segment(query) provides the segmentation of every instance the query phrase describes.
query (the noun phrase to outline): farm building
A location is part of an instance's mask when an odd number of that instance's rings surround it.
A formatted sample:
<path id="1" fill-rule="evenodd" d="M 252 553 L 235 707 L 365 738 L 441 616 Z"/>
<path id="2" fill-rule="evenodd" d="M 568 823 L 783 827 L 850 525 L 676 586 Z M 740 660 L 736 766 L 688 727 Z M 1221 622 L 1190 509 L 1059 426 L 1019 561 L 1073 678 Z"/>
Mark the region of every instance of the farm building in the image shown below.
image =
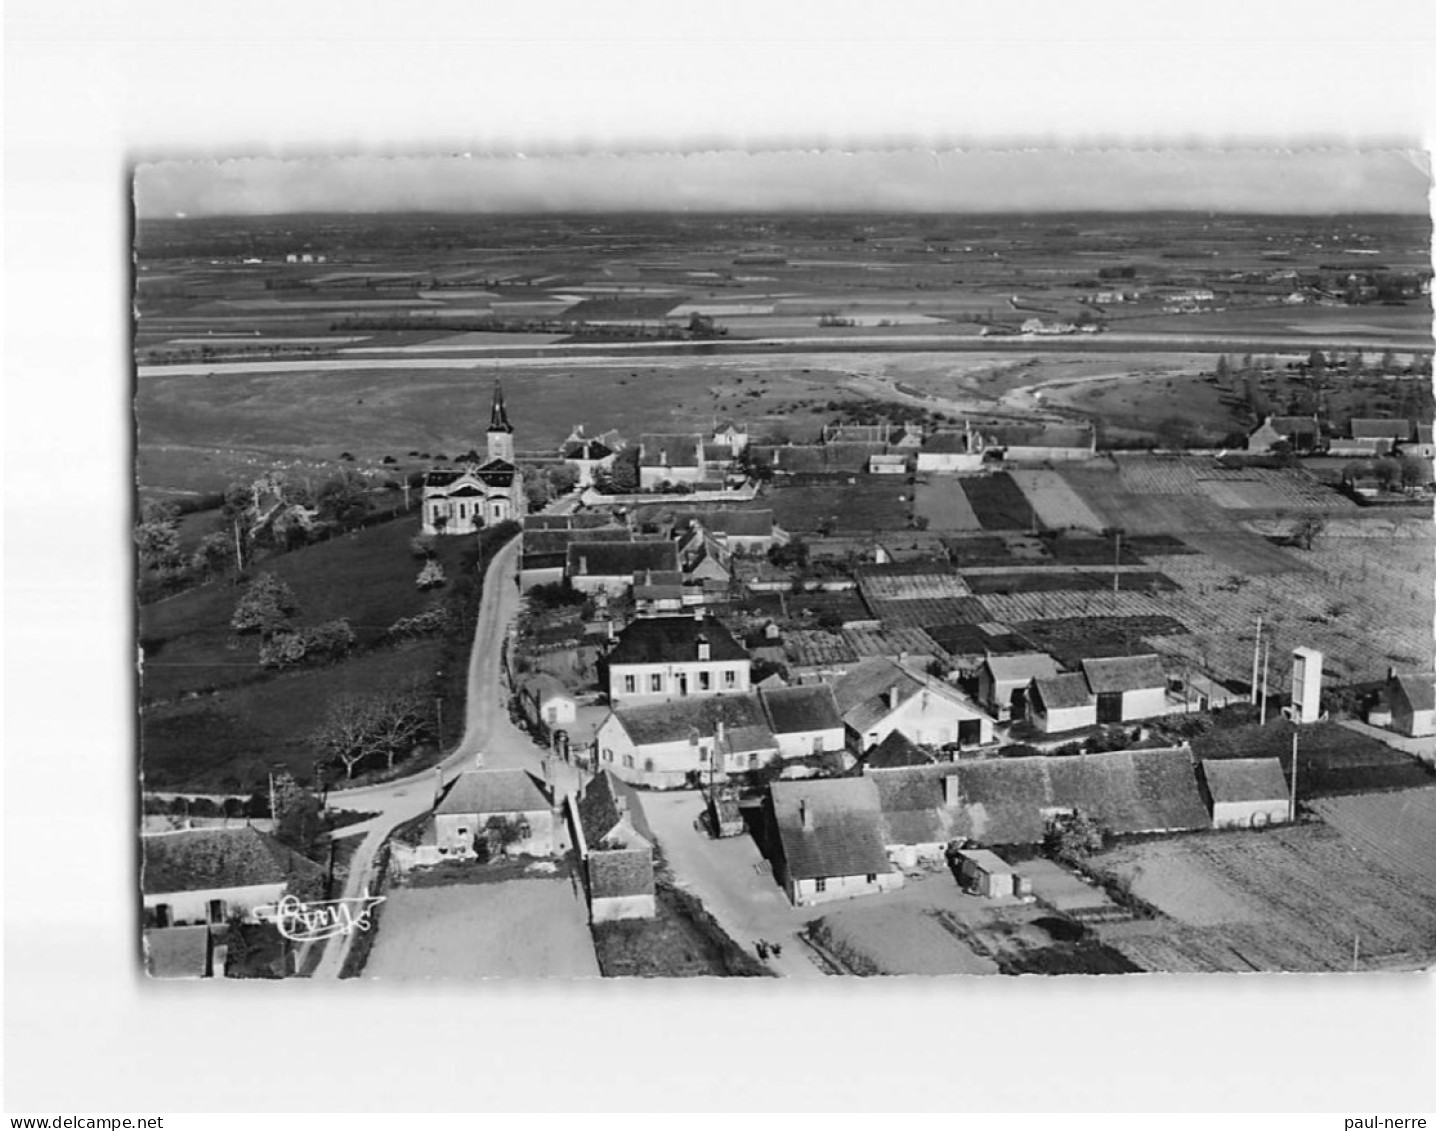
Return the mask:
<path id="1" fill-rule="evenodd" d="M 476 770 L 459 774 L 434 810 L 434 828 L 439 853 L 449 857 L 474 855 L 481 839 L 487 840 L 490 850 L 549 857 L 555 850 L 555 835 L 553 801 L 536 779 L 523 770 Z M 506 826 L 515 838 L 506 844 L 499 826 Z"/>
<path id="2" fill-rule="evenodd" d="M 909 457 L 903 453 L 891 453 L 887 454 L 875 454 L 869 457 L 868 472 L 872 474 L 885 475 L 906 475 L 909 470 Z"/>
<path id="3" fill-rule="evenodd" d="M 1411 456 L 1422 459 L 1431 459 L 1436 456 L 1436 427 L 1429 423 L 1417 423 L 1414 428 L 1410 440 L 1397 443 L 1397 453 L 1403 456 Z"/>
<path id="4" fill-rule="evenodd" d="M 1436 680 L 1429 674 L 1402 674 L 1389 670 L 1382 692 L 1385 709 L 1389 713 L 1391 729 L 1410 737 L 1423 737 L 1436 734 Z"/>
<path id="5" fill-rule="evenodd" d="M 618 637 L 618 642 L 603 660 L 610 703 L 616 705 L 651 701 L 671 697 L 697 697 L 747 693 L 750 684 L 751 661 L 747 653 L 720 621 L 704 617 L 700 608 L 694 616 L 668 616 L 641 618 L 628 625 Z"/>
<path id="6" fill-rule="evenodd" d="M 1097 723 L 1113 723 L 1155 717 L 1167 712 L 1166 677 L 1158 655 L 1150 655 L 1085 659 L 1080 663 L 1089 687 L 1096 698 Z"/>
<path id="7" fill-rule="evenodd" d="M 1049 734 L 1075 730 L 1095 725 L 1097 718 L 1096 701 L 1089 688 L 1085 677 L 1080 673 L 1064 673 L 1053 676 L 1033 679 L 1029 698 L 1030 714 L 1038 729 Z"/>
<path id="8" fill-rule="evenodd" d="M 775 828 L 774 875 L 795 906 L 809 906 L 902 887 L 904 876 L 890 862 L 884 841 L 884 828 L 877 790 L 871 778 L 859 777 L 775 783 L 770 787 L 770 807 Z"/>
<path id="9" fill-rule="evenodd" d="M 987 758 L 925 768 L 887 770 L 875 778 L 928 778 L 930 840 L 965 838 L 984 845 L 1041 843 L 1050 814 L 1078 811 L 1096 818 L 1118 835 L 1133 832 L 1170 832 L 1211 828 L 1212 819 L 1198 786 L 1192 754 L 1184 745 L 1167 748 L 1065 756 L 1032 756 L 1028 758 Z"/>
<path id="10" fill-rule="evenodd" d="M 983 465 L 984 449 L 982 438 L 969 430 L 962 432 L 938 432 L 927 438 L 916 454 L 916 469 L 918 473 L 929 472 L 943 473 L 980 471 Z"/>
<path id="11" fill-rule="evenodd" d="M 691 537 L 696 532 L 705 533 L 715 539 L 724 550 L 730 553 L 736 550 L 765 553 L 775 544 L 786 541 L 786 535 L 775 527 L 771 510 L 747 510 L 726 508 L 692 512 L 676 516 L 674 524 L 674 533 L 677 538 Z"/>
<path id="12" fill-rule="evenodd" d="M 1374 449 L 1374 454 L 1383 455 L 1389 454 L 1400 445 L 1408 443 L 1415 439 L 1415 428 L 1412 421 L 1405 419 L 1383 419 L 1353 418 L 1349 424 L 1350 437 L 1355 443 L 1370 444 Z"/>
<path id="13" fill-rule="evenodd" d="M 1269 416 L 1248 436 L 1247 449 L 1253 452 L 1269 453 L 1280 445 L 1284 445 L 1294 451 L 1311 451 L 1318 446 L 1320 439 L 1320 423 L 1315 417 Z"/>
<path id="14" fill-rule="evenodd" d="M 1205 759 L 1200 766 L 1214 826 L 1218 828 L 1248 828 L 1288 822 L 1290 815 L 1289 787 L 1277 758 L 1247 758 L 1243 759 Z"/>
<path id="15" fill-rule="evenodd" d="M 659 540 L 631 541 L 585 541 L 571 542 L 567 550 L 566 574 L 573 587 L 586 594 L 603 592 L 611 596 L 624 596 L 629 592 L 635 574 L 646 571 L 675 572 L 679 567 L 676 548 L 671 542 Z"/>
<path id="16" fill-rule="evenodd" d="M 963 887 L 974 891 L 987 898 L 1011 897 L 1018 893 L 1019 877 L 1016 870 L 990 850 L 980 849 L 964 849 L 954 852 L 953 857 L 958 869 L 958 878 Z"/>
<path id="17" fill-rule="evenodd" d="M 834 683 L 833 690 L 844 723 L 848 742 L 854 751 L 864 751 L 879 743 L 896 729 L 918 744 L 976 746 L 992 742 L 992 719 L 953 688 L 918 675 L 885 657 L 871 657 L 856 664 Z"/>
<path id="18" fill-rule="evenodd" d="M 486 526 L 521 517 L 525 509 L 521 472 L 514 461 L 513 430 L 506 413 L 501 386 L 496 382 L 487 437 L 487 459 L 459 470 L 430 470 L 423 479 L 423 531 L 427 534 L 470 534 Z"/>
<path id="19" fill-rule="evenodd" d="M 664 435 L 660 434 L 646 434 L 639 439 L 639 463 L 640 489 L 645 490 L 670 484 L 697 484 L 721 479 L 730 468 L 738 452 L 727 444 L 715 443 L 697 434 Z"/>
<path id="20" fill-rule="evenodd" d="M 551 729 L 571 725 L 576 719 L 578 703 L 576 699 L 560 681 L 552 675 L 541 672 L 526 679 L 521 683 L 519 698 L 524 715 L 532 722 L 540 723 Z"/>
<path id="21" fill-rule="evenodd" d="M 180 926 L 223 925 L 236 916 L 251 923 L 260 921 L 256 909 L 274 905 L 287 894 L 312 899 L 322 892 L 324 869 L 267 834 L 246 826 L 225 828 L 191 829 L 146 835 L 141 838 L 141 881 L 145 925 L 157 929 Z"/>
<path id="22" fill-rule="evenodd" d="M 726 777 L 727 773 L 758 768 L 779 755 L 778 743 L 768 726 L 766 714 L 756 692 L 715 697 L 674 699 L 663 702 L 617 706 L 597 729 L 598 764 L 628 782 L 661 789 L 682 788 L 695 779 L 706 781 Z"/>
<path id="23" fill-rule="evenodd" d="M 603 439 L 586 437 L 582 425 L 576 426 L 561 448 L 561 457 L 564 463 L 573 468 L 578 476 L 577 485 L 581 488 L 592 486 L 597 472 L 611 467 L 615 460 L 621 447 L 621 442 L 607 442 Z"/>
<path id="24" fill-rule="evenodd" d="M 1092 426 L 1035 424 L 1037 425 L 1003 425 L 987 427 L 984 433 L 986 451 L 998 451 L 1006 463 L 1041 463 L 1074 461 L 1090 459 L 1096 455 L 1096 432 Z"/>
<path id="25" fill-rule="evenodd" d="M 736 792 L 732 788 L 719 787 L 704 790 L 705 810 L 711 835 L 720 839 L 744 834 L 747 830 Z"/>
<path id="26" fill-rule="evenodd" d="M 777 741 L 781 755 L 785 758 L 797 758 L 809 755 L 843 750 L 845 739 L 844 727 L 832 688 L 825 684 L 812 684 L 760 691 L 760 696 L 766 712 L 770 729 Z"/>
<path id="27" fill-rule="evenodd" d="M 633 574 L 631 593 L 636 614 L 641 617 L 661 616 L 681 614 L 689 600 L 689 590 L 684 586 L 682 572 L 645 570 Z M 692 593 L 696 603 L 702 603 L 701 589 L 695 588 Z"/>
<path id="28" fill-rule="evenodd" d="M 653 851 L 656 839 L 645 817 L 638 794 L 607 770 L 602 770 L 570 801 L 569 812 L 574 831 L 574 844 L 584 865 L 592 923 L 652 917 L 656 914 L 655 882 Z"/>
<path id="29" fill-rule="evenodd" d="M 735 459 L 746 450 L 750 437 L 747 426 L 724 421 L 713 429 L 709 442 L 724 458 Z"/>
<path id="30" fill-rule="evenodd" d="M 524 517 L 521 544 L 520 589 L 526 591 L 536 585 L 561 582 L 565 576 L 568 546 L 574 541 L 632 541 L 631 531 L 610 515 L 594 513 L 565 515 L 530 515 Z"/>
<path id="31" fill-rule="evenodd" d="M 1056 677 L 1059 673 L 1057 663 L 1049 654 L 1036 652 L 989 655 L 978 670 L 978 702 L 999 721 L 1019 720 L 1028 717 L 1030 687 L 1034 679 Z"/>

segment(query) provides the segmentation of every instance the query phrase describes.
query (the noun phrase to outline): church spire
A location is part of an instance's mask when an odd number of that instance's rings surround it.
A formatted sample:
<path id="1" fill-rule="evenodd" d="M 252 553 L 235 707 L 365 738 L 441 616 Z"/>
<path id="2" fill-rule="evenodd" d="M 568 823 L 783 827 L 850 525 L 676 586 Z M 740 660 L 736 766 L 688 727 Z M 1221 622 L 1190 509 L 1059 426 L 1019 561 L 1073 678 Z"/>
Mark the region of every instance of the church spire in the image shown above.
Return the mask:
<path id="1" fill-rule="evenodd" d="M 512 433 L 513 429 L 508 419 L 504 403 L 501 383 L 496 380 L 491 413 L 491 419 L 488 431 L 492 433 L 497 432 Z"/>

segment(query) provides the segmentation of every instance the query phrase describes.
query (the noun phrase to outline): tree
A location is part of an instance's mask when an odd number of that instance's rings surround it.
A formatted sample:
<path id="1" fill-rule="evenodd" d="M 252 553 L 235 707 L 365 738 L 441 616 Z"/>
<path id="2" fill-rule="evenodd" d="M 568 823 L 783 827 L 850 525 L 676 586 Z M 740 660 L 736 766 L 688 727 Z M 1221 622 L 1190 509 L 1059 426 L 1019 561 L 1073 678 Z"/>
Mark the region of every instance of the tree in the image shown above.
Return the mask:
<path id="1" fill-rule="evenodd" d="M 1399 482 L 1401 475 L 1401 466 L 1398 461 L 1389 457 L 1376 460 L 1373 466 L 1373 473 L 1384 491 L 1390 491 L 1395 483 Z"/>
<path id="2" fill-rule="evenodd" d="M 1063 863 L 1080 864 L 1090 855 L 1103 849 L 1108 839 L 1108 831 L 1098 819 L 1078 811 L 1056 815 L 1048 820 L 1043 842 L 1044 852 L 1050 857 Z"/>
<path id="3" fill-rule="evenodd" d="M 1215 376 L 1219 384 L 1224 386 L 1231 379 L 1232 373 L 1232 368 L 1229 360 L 1226 355 L 1220 355 L 1217 361 L 1215 369 Z"/>
<path id="4" fill-rule="evenodd" d="M 423 560 L 432 559 L 435 555 L 438 540 L 434 535 L 421 533 L 413 537 L 409 543 L 410 551 L 413 557 Z"/>
<path id="5" fill-rule="evenodd" d="M 351 471 L 347 471 L 326 481 L 319 489 L 315 496 L 320 519 L 342 526 L 347 526 L 358 521 L 367 515 L 370 509 L 367 484 L 362 477 Z"/>
<path id="6" fill-rule="evenodd" d="M 1407 455 L 1400 458 L 1400 480 L 1403 488 L 1413 489 L 1425 486 L 1431 483 L 1433 478 L 1433 470 L 1431 461 L 1415 456 Z"/>
<path id="7" fill-rule="evenodd" d="M 191 567 L 206 578 L 217 576 L 223 573 L 227 567 L 230 559 L 231 547 L 229 535 L 221 532 L 212 532 L 203 538 L 191 556 Z"/>
<path id="8" fill-rule="evenodd" d="M 427 697 L 415 682 L 391 692 L 375 695 L 343 694 L 330 701 L 321 725 L 310 737 L 310 744 L 328 759 L 340 762 L 345 768 L 346 780 L 351 779 L 361 763 L 382 758 L 391 771 L 399 756 L 407 757 L 420 742 L 436 737 Z"/>
<path id="9" fill-rule="evenodd" d="M 288 627 L 292 616 L 297 612 L 297 603 L 287 584 L 273 573 L 264 573 L 255 578 L 237 604 L 231 619 L 231 628 L 242 634 L 258 633 L 265 639 Z"/>
<path id="10" fill-rule="evenodd" d="M 512 846 L 528 838 L 531 834 L 531 830 L 525 822 L 495 814 L 487 821 L 485 828 L 485 838 L 489 843 L 491 851 L 496 848 L 503 856 L 507 857 Z"/>
<path id="11" fill-rule="evenodd" d="M 321 802 L 316 795 L 300 786 L 291 773 L 280 773 L 273 778 L 273 835 L 282 843 L 307 857 L 312 857 L 324 828 Z"/>
<path id="12" fill-rule="evenodd" d="M 142 565 L 149 568 L 172 568 L 180 563 L 178 530 L 172 521 L 141 521 L 134 527 L 134 538 Z"/>

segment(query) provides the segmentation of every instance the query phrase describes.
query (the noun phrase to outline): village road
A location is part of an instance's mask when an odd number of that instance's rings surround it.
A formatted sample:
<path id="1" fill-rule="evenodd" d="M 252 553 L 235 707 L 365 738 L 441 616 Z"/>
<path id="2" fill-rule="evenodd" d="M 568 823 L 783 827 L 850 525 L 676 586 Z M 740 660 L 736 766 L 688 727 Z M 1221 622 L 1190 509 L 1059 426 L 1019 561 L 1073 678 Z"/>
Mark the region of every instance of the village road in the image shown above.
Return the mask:
<path id="1" fill-rule="evenodd" d="M 694 826 L 703 811 L 702 795 L 696 791 L 643 793 L 641 803 L 676 883 L 699 898 L 728 934 L 752 955 L 759 939 L 782 945 L 782 957 L 766 959 L 769 967 L 782 976 L 817 978 L 825 976 L 796 934 L 806 922 L 822 913 L 820 909 L 795 910 L 774 880 L 765 861 L 749 835 L 715 839 Z"/>
<path id="2" fill-rule="evenodd" d="M 399 781 L 329 793 L 329 803 L 334 807 L 379 813 L 375 818 L 342 831 L 341 835 L 365 835 L 352 860 L 342 897 L 352 898 L 368 893 L 377 852 L 392 828 L 432 807 L 442 786 L 481 763 L 487 768 L 517 768 L 529 770 L 551 784 L 560 800 L 577 786 L 578 771 L 546 755 L 509 720 L 501 657 L 508 629 L 518 611 L 517 570 L 519 543 L 515 539 L 494 555 L 487 567 L 483 595 L 470 658 L 464 738 L 439 766 Z M 337 979 L 352 938 L 346 937 L 331 941 L 312 977 Z"/>

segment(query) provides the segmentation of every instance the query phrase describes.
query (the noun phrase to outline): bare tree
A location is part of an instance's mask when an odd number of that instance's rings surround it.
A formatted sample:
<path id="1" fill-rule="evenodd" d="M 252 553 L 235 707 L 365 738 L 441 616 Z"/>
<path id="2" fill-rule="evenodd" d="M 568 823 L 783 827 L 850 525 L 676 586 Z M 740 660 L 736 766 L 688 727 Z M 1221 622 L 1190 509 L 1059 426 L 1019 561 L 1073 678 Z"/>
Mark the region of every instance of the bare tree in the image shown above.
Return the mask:
<path id="1" fill-rule="evenodd" d="M 388 769 L 392 770 L 397 757 L 406 756 L 424 739 L 433 735 L 433 725 L 428 707 L 428 700 L 417 683 L 411 683 L 390 693 L 377 695 L 344 694 L 331 700 L 322 724 L 310 737 L 311 744 L 326 758 L 340 762 L 345 768 L 346 780 L 351 779 L 361 763 L 383 758 Z"/>

